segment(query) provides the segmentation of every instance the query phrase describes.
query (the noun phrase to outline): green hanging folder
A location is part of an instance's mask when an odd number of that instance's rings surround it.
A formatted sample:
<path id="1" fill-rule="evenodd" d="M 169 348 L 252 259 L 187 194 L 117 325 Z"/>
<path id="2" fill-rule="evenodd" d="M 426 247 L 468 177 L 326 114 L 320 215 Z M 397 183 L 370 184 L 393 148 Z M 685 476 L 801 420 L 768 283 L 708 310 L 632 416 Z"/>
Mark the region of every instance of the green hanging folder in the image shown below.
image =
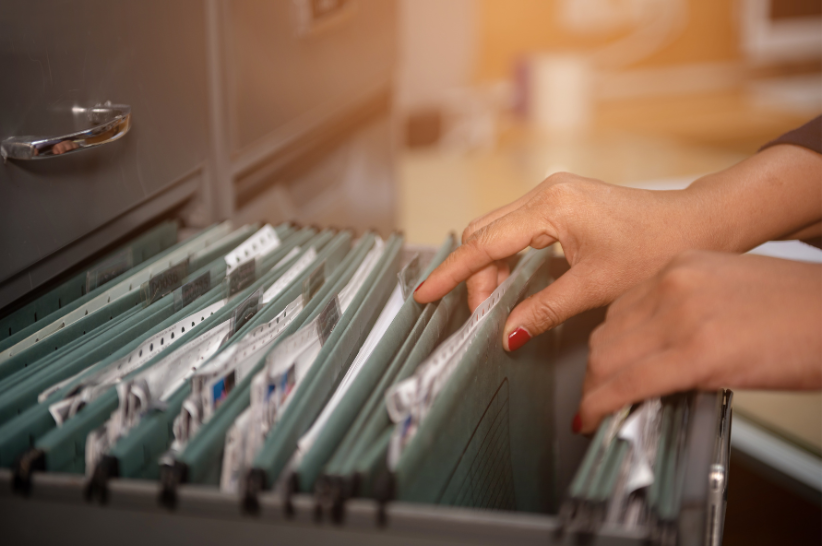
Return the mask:
<path id="1" fill-rule="evenodd" d="M 550 282 L 546 260 L 551 250 L 530 251 L 523 259 L 522 267 L 512 273 L 511 284 L 474 333 L 469 344 L 413 436 L 402 451 L 394 471 L 397 498 L 401 501 L 537 511 L 555 510 L 557 502 L 555 479 L 551 470 L 553 455 L 553 374 L 551 369 L 553 345 L 551 335 L 538 336 L 515 353 L 506 353 L 502 348 L 502 330 L 510 310 L 525 296 L 539 291 Z"/>
<path id="2" fill-rule="evenodd" d="M 347 475 L 353 472 L 361 454 L 382 434 L 383 430 L 391 427 L 391 422 L 385 407 L 384 396 L 389 387 L 413 374 L 419 364 L 466 319 L 468 311 L 465 286 L 461 284 L 431 308 L 430 320 L 420 325 L 423 329 L 416 338 L 411 336 L 390 367 L 358 418 L 358 422 L 348 435 L 351 441 L 349 445 L 342 446 L 329 466 L 328 472 L 334 474 Z"/>
<path id="3" fill-rule="evenodd" d="M 152 335 L 148 330 L 171 316 L 175 311 L 175 298 L 164 297 L 159 301 L 141 310 L 132 317 L 124 321 L 116 328 L 112 328 L 95 341 L 93 345 L 82 344 L 53 361 L 49 360 L 49 365 L 44 369 L 44 364 L 33 364 L 36 373 L 23 370 L 26 379 L 16 383 L 13 391 L 5 392 L 0 398 L 0 423 L 7 421 L 10 417 L 24 410 L 36 402 L 39 394 L 49 387 L 80 372 L 86 368 L 111 356 L 117 349 L 145 335 Z M 82 328 L 85 320 L 93 316 L 107 313 L 111 304 L 72 325 Z M 25 351 L 40 350 L 45 346 L 41 344 Z M 237 245 L 228 244 L 237 241 L 228 241 L 223 248 L 232 248 Z M 218 278 L 211 283 L 220 283 Z M 110 315 L 108 320 L 113 320 L 114 315 Z M 184 282 L 193 280 L 190 276 Z M 121 298 L 118 303 L 128 298 Z"/>
<path id="4" fill-rule="evenodd" d="M 146 416 L 123 438 L 113 446 L 105 460 L 105 478 L 114 477 L 152 479 L 159 480 L 160 468 L 158 459 L 168 448 L 173 440 L 173 420 L 180 411 L 183 403 L 191 392 L 190 382 L 186 382 L 181 388 L 168 398 L 165 409 Z"/>
<path id="5" fill-rule="evenodd" d="M 92 291 L 55 312 L 18 332 L 0 343 L 0 367 L 8 359 L 33 344 L 35 339 L 43 340 L 48 337 L 48 333 L 59 329 L 59 325 L 68 317 L 86 316 L 99 308 L 101 303 L 110 303 L 109 298 L 112 293 L 117 294 L 121 293 L 125 286 L 129 286 L 129 290 L 139 290 L 139 285 L 131 286 L 129 281 L 136 278 L 143 278 L 151 272 L 155 273 L 167 268 L 171 264 L 183 259 L 191 253 L 204 248 L 230 232 L 230 224 L 226 222 L 207 229 L 188 240 L 178 243 L 160 254 L 127 272 L 111 282 Z"/>
<path id="6" fill-rule="evenodd" d="M 341 501 L 350 494 L 358 496 L 373 496 L 373 486 L 381 470 L 385 465 L 384 461 L 375 461 L 373 452 L 379 440 L 394 429 L 385 407 L 385 394 L 389 387 L 411 376 L 417 368 L 434 349 L 464 323 L 468 315 L 468 310 L 465 285 L 461 284 L 430 309 L 430 320 L 421 325 L 423 329 L 415 336 L 410 337 L 360 414 L 356 423 L 325 470 L 330 479 L 344 489 L 331 492 L 342 497 L 334 500 Z"/>
<path id="7" fill-rule="evenodd" d="M 41 438 L 35 445 L 45 459 L 45 467 L 49 470 L 67 469 L 69 464 L 73 468 L 84 469 L 86 436 L 93 430 L 103 424 L 117 407 L 118 400 L 116 391 L 112 385 L 106 393 L 95 400 L 61 427 L 53 430 Z M 273 283 L 278 276 L 287 269 L 290 261 L 266 273 L 253 284 L 235 296 L 233 300 L 209 317 L 203 317 L 203 321 L 188 332 L 179 340 L 184 342 L 195 337 L 229 318 L 237 306 L 258 289 Z M 260 259 L 262 271 L 276 264 L 287 254 L 295 241 L 291 241 L 287 246 L 282 246 Z M 161 352 L 139 368 L 125 377 L 129 378 L 149 368 L 181 345 L 177 343 Z M 156 328 L 150 335 L 166 328 L 189 315 L 192 311 L 185 308 L 176 313 L 173 317 Z M 209 304 L 223 297 L 224 291 L 223 287 L 217 287 L 211 298 L 204 303 Z M 332 235 L 329 231 L 317 236 L 317 244 L 324 244 Z"/>
<path id="8" fill-rule="evenodd" d="M 41 371 L 81 345 L 87 343 L 92 344 L 97 342 L 93 339 L 103 333 L 107 332 L 126 317 L 142 310 L 138 304 L 119 316 L 110 317 L 109 321 L 86 333 L 85 319 L 92 319 L 97 315 L 103 314 L 105 310 L 101 310 L 75 323 L 76 329 L 83 328 L 82 334 L 65 346 L 8 377 L 0 382 L 0 394 L 16 385 L 23 379 Z M 202 279 L 204 274 L 208 274 L 207 278 L 212 286 L 218 285 L 225 277 L 226 265 L 222 257 L 228 249 L 232 249 L 248 237 L 254 229 L 248 226 L 230 234 L 202 251 L 193 259 L 192 263 L 212 262 L 188 275 L 184 282 Z M 276 252 L 272 252 L 268 260 L 276 260 L 283 256 L 284 252 L 302 240 L 286 237 L 282 244 L 284 246 Z M 284 228 L 281 232 L 284 236 L 292 231 L 290 228 Z M 17 358 L 7 361 L 6 366 Z"/>
<path id="9" fill-rule="evenodd" d="M 48 410 L 50 404 L 62 399 L 77 383 L 90 374 L 102 369 L 139 347 L 143 339 L 163 330 L 196 310 L 196 308 L 185 308 L 174 314 L 174 294 L 170 293 L 155 304 L 143 309 L 104 341 L 92 347 L 79 346 L 75 354 L 67 355 L 66 360 L 55 365 L 56 371 L 45 377 L 41 373 L 29 379 L 27 384 L 0 398 L 0 407 L 13 410 L 25 401 L 22 397 L 34 398 L 48 386 L 87 367 L 86 372 L 68 384 L 42 403 L 31 407 L 0 428 L 0 465 L 7 466 L 23 451 L 33 446 L 34 441 L 56 425 Z M 291 242 L 287 241 L 261 261 L 264 268 L 270 267 L 282 258 L 299 238 Z M 187 333 L 194 335 L 229 312 L 229 308 L 224 307 L 218 315 L 205 318 L 205 323 L 198 324 Z M 225 289 L 222 285 L 217 285 L 200 300 L 209 304 L 224 297 Z M 89 417 L 98 408 L 108 408 L 105 404 L 110 399 L 105 398 L 88 405 L 84 410 Z M 264 278 L 236 296 L 240 302 L 264 282 Z"/>
<path id="10" fill-rule="evenodd" d="M 296 471 L 301 489 L 307 492 L 313 491 L 314 483 L 326 462 L 329 460 L 371 394 L 375 392 L 375 388 L 390 364 L 402 347 L 423 312 L 424 306 L 416 303 L 411 292 L 401 308 L 348 390 L 327 421 L 310 449 L 303 455 Z M 455 241 L 453 236 L 449 236 L 413 285 L 415 286 L 425 279 L 454 249 Z"/>
<path id="11" fill-rule="evenodd" d="M 57 391 L 41 403 L 33 405 L 0 427 L 0 465 L 8 467 L 23 452 L 35 446 L 36 440 L 57 426 L 49 410 L 51 405 L 63 399 L 81 381 L 90 374 L 102 369 L 123 357 L 139 346 L 145 336 L 141 335 L 127 344 L 118 344 L 119 348 L 83 374 Z M 151 335 L 174 323 L 175 316 L 162 322 L 152 321 L 158 317 L 154 316 L 144 319 L 139 326 L 143 334 Z M 109 399 L 101 397 L 88 404 L 77 416 L 92 413 Z M 222 290 L 218 287 L 211 293 L 203 296 L 204 301 L 216 301 L 222 297 Z M 92 350 L 87 353 L 89 362 L 97 362 L 98 351 L 104 352 L 108 349 L 103 343 L 98 350 Z M 186 313 L 191 313 L 194 309 L 184 308 L 179 312 L 179 318 L 183 318 Z M 108 341 L 116 345 L 122 340 L 116 339 Z M 70 419 L 66 424 L 70 423 L 75 419 Z"/>
<path id="12" fill-rule="evenodd" d="M 17 368 L 16 375 L 23 368 L 28 368 L 26 375 L 30 375 L 34 369 L 39 370 L 46 366 L 44 360 L 48 354 L 48 362 L 53 362 L 55 357 L 66 355 L 66 348 L 76 342 L 83 343 L 82 338 L 93 334 L 126 312 L 140 307 L 140 291 L 135 291 L 86 316 L 67 327 L 49 336 L 48 340 L 35 345 L 1 364 L 8 371 Z M 249 225 L 224 237 L 192 257 L 190 261 L 193 272 L 184 279 L 184 283 L 198 278 L 205 273 L 209 273 L 211 285 L 217 285 L 225 275 L 225 263 L 220 257 L 250 236 L 254 230 Z M 54 352 L 50 351 L 54 345 Z"/>
<path id="13" fill-rule="evenodd" d="M 604 441 L 613 416 L 608 415 L 600 424 L 581 463 L 576 472 L 569 488 L 569 494 L 572 499 L 579 501 L 586 500 L 596 465 L 603 455 L 604 449 L 603 443 Z"/>
<path id="14" fill-rule="evenodd" d="M 657 444 L 657 459 L 654 468 L 654 481 L 648 489 L 646 501 L 649 511 L 653 514 L 657 514 L 657 505 L 663 480 L 667 458 L 663 456 L 669 448 L 670 440 L 673 436 L 673 430 L 674 408 L 666 403 L 663 407 L 660 428 L 660 433 Z"/>
<path id="15" fill-rule="evenodd" d="M 439 305 L 438 301 L 426 305 L 394 358 L 385 371 L 374 389 L 350 426 L 346 430 L 343 438 L 325 467 L 324 474 L 331 476 L 339 476 L 342 472 L 342 467 L 348 455 L 354 448 L 355 444 L 361 441 L 364 429 L 374 413 L 382 408 L 384 392 L 392 383 L 397 372 L 412 350 L 420 341 L 423 333 Z"/>
<path id="16" fill-rule="evenodd" d="M 141 294 L 138 288 L 95 311 L 62 328 L 40 341 L 9 358 L 0 364 L 0 378 L 14 373 L 34 363 L 41 358 L 53 352 L 57 352 L 60 348 L 82 336 L 87 335 L 128 310 L 140 305 Z M 201 273 L 198 269 L 215 260 L 220 256 L 236 246 L 251 234 L 252 230 L 247 227 L 234 232 L 233 236 L 226 236 L 217 241 L 202 252 L 196 254 L 194 259 L 190 262 L 191 271 Z"/>
<path id="17" fill-rule="evenodd" d="M 118 349 L 130 343 L 139 343 L 141 338 L 149 334 L 154 326 L 169 318 L 173 313 L 173 298 L 164 298 L 168 300 L 145 309 L 122 322 L 119 326 L 102 335 L 99 343 L 91 347 L 84 344 L 60 358 L 45 370 L 26 378 L 0 397 L 0 423 L 4 423 L 27 408 L 36 404 L 38 395 L 49 387 L 82 371 L 102 361 L 112 360 L 112 355 L 117 354 Z"/>
<path id="18" fill-rule="evenodd" d="M 13 388 L 22 381 L 40 372 L 72 351 L 85 344 L 93 344 L 97 338 L 105 334 L 142 310 L 138 307 L 134 307 L 104 324 L 91 332 L 76 339 L 66 345 L 57 351 L 42 358 L 30 365 L 0 380 L 0 396 Z"/>
<path id="19" fill-rule="evenodd" d="M 402 244 L 402 237 L 394 235 L 388 241 L 382 257 L 338 323 L 304 378 L 302 387 L 296 391 L 279 421 L 269 433 L 261 450 L 254 459 L 253 467 L 248 479 L 255 483 L 247 488 L 251 491 L 271 487 L 280 475 L 297 447 L 297 441 L 307 430 L 319 413 L 355 357 L 358 350 L 373 325 L 396 283 Z"/>
<path id="20" fill-rule="evenodd" d="M 165 470 L 169 477 L 163 482 L 165 499 L 173 502 L 173 489 L 177 483 L 184 482 L 197 483 L 216 483 L 219 478 L 219 473 L 226 432 L 240 413 L 248 407 L 250 400 L 250 387 L 252 379 L 263 368 L 267 356 L 283 340 L 313 319 L 319 312 L 345 285 L 351 278 L 374 243 L 374 235 L 369 233 L 362 236 L 356 245 L 337 268 L 330 269 L 329 277 L 317 293 L 258 361 L 244 379 L 238 383 L 212 417 L 175 457 L 174 466 L 168 466 Z M 301 295 L 303 282 L 311 273 L 307 272 L 287 288 L 278 300 L 281 309 Z M 322 256 L 318 256 L 318 264 L 323 261 Z"/>
<path id="21" fill-rule="evenodd" d="M 187 382 L 169 397 L 165 411 L 156 411 L 142 421 L 113 447 L 110 453 L 110 460 L 104 464 L 109 465 L 116 464 L 116 471 L 108 469 L 104 471 L 104 480 L 113 475 L 125 477 L 135 477 L 146 474 L 159 475 L 158 458 L 168 447 L 173 437 L 171 429 L 174 418 L 178 415 L 183 402 L 191 391 L 189 382 Z M 275 298 L 264 308 L 244 327 L 233 336 L 229 345 L 241 340 L 250 327 L 257 323 L 265 322 L 269 316 L 274 316 L 284 305 L 278 306 Z M 321 251 L 331 237 L 331 232 L 325 232 L 307 241 L 299 241 L 300 245 L 305 245 L 303 252 L 312 247 Z M 302 252 L 282 265 L 280 269 L 285 270 L 302 257 Z M 338 248 L 343 249 L 347 238 L 339 238 Z M 146 468 L 147 464 L 151 469 Z"/>
<path id="22" fill-rule="evenodd" d="M 69 305 L 92 290 L 112 282 L 129 271 L 171 247 L 177 242 L 178 224 L 174 221 L 165 221 L 133 239 L 94 263 L 85 271 L 81 272 L 27 304 L 4 316 L 0 321 L 0 339 L 4 342 L 13 335 Z M 4 345 L 0 344 L 0 350 L 6 349 Z"/>

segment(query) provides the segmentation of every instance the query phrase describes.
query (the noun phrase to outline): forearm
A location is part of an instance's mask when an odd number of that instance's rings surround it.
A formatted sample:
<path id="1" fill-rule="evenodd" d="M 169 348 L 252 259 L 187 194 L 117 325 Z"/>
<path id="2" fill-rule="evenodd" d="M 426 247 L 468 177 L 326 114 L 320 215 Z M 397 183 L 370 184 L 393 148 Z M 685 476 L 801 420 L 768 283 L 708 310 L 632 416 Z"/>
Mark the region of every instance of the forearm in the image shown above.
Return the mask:
<path id="1" fill-rule="evenodd" d="M 724 171 L 704 177 L 696 181 L 684 192 L 687 204 L 695 210 L 695 234 L 704 242 L 703 247 L 732 252 L 746 251 L 766 241 L 794 237 L 809 237 L 819 235 L 822 217 L 822 155 L 801 147 L 790 145 L 779 145 L 767 149 Z"/>

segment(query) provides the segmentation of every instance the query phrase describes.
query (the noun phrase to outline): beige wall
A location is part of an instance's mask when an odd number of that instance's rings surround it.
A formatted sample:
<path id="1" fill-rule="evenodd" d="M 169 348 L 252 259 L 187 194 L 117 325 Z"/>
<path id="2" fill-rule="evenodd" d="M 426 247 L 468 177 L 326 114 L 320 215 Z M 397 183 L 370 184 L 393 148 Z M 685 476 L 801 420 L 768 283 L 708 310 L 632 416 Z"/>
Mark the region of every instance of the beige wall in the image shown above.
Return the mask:
<path id="1" fill-rule="evenodd" d="M 570 29 L 562 23 L 560 15 L 563 0 L 479 0 L 479 19 L 480 49 L 477 67 L 477 78 L 482 81 L 510 77 L 513 64 L 524 54 L 536 51 L 594 50 L 627 34 L 632 30 L 630 24 L 611 30 L 584 33 Z M 697 63 L 735 61 L 741 58 L 734 0 L 686 0 L 687 14 L 685 25 L 677 37 L 644 60 L 635 64 L 636 67 L 650 67 Z"/>

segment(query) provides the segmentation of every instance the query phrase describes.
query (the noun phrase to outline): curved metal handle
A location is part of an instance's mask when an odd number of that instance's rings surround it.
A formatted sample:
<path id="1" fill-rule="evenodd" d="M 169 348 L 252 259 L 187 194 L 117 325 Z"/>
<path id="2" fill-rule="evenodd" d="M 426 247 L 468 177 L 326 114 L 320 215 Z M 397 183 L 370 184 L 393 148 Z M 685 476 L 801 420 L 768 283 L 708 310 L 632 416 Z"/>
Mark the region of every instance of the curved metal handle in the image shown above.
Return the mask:
<path id="1" fill-rule="evenodd" d="M 53 137 L 31 136 L 10 137 L 0 142 L 0 154 L 3 158 L 4 162 L 8 159 L 23 160 L 43 159 L 75 152 L 112 142 L 122 137 L 131 129 L 131 106 L 114 104 L 107 102 L 90 108 L 73 107 L 72 112 L 76 115 L 86 115 L 93 126 L 88 129 L 66 135 Z"/>

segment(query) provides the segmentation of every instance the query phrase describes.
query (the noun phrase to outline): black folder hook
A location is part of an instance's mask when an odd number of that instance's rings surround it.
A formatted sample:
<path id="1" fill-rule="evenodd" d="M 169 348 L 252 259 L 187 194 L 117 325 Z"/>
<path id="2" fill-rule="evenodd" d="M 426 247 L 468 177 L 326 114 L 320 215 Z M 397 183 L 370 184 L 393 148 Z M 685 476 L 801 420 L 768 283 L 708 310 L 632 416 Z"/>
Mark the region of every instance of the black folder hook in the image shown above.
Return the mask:
<path id="1" fill-rule="evenodd" d="M 384 472 L 378 478 L 375 484 L 375 495 L 378 502 L 377 523 L 378 527 L 386 527 L 388 521 L 386 508 L 388 503 L 396 498 L 396 479 L 394 473 Z"/>
<path id="2" fill-rule="evenodd" d="M 299 491 L 299 479 L 297 473 L 291 473 L 287 479 L 283 490 L 284 500 L 283 504 L 285 517 L 288 519 L 294 519 L 296 512 L 293 502 L 293 497 L 296 492 Z"/>
<path id="3" fill-rule="evenodd" d="M 177 489 L 178 485 L 187 482 L 188 466 L 184 463 L 175 460 L 172 464 L 166 464 L 161 466 L 161 473 L 160 477 L 161 485 L 161 491 L 158 499 L 161 505 L 173 511 L 176 508 L 178 500 Z"/>
<path id="4" fill-rule="evenodd" d="M 348 497 L 346 489 L 346 484 L 344 476 L 338 476 L 331 483 L 330 497 L 331 501 L 331 519 L 335 524 L 340 525 L 343 523 L 345 515 L 344 504 Z"/>
<path id="5" fill-rule="evenodd" d="M 29 496 L 31 489 L 31 476 L 34 471 L 45 471 L 45 453 L 39 449 L 32 449 L 20 456 L 15 465 L 12 483 L 12 490 L 24 496 Z"/>
<path id="6" fill-rule="evenodd" d="M 266 482 L 266 477 L 264 469 L 254 468 L 247 473 L 245 481 L 245 485 L 242 504 L 243 511 L 248 514 L 258 515 L 260 511 L 259 494 L 264 490 Z"/>
<path id="7" fill-rule="evenodd" d="M 95 468 L 91 478 L 88 480 L 84 489 L 84 494 L 86 501 L 91 502 L 96 492 L 101 504 L 106 504 L 108 500 L 108 490 L 107 483 L 109 479 L 119 476 L 119 463 L 117 458 L 112 456 L 106 455 L 100 461 Z"/>

